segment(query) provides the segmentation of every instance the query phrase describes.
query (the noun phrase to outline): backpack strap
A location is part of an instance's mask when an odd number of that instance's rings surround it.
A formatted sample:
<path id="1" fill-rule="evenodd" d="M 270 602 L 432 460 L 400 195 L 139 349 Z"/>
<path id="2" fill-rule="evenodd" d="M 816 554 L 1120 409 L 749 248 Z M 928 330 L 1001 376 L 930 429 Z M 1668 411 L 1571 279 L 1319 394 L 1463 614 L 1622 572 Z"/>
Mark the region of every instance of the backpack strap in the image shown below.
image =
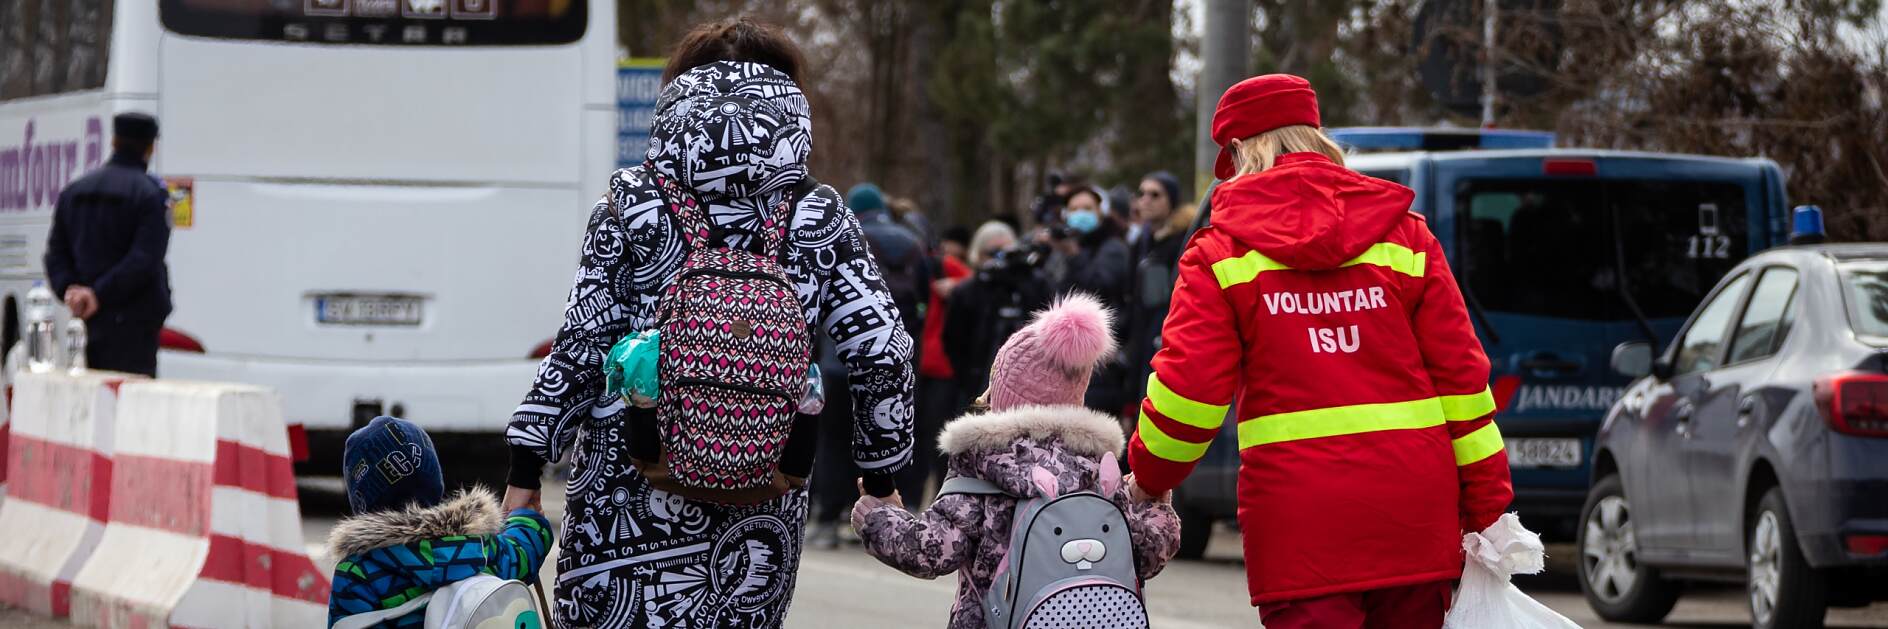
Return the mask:
<path id="1" fill-rule="evenodd" d="M 944 480 L 938 491 L 938 497 L 955 494 L 974 495 L 1000 495 L 1007 496 L 1011 494 L 992 482 L 979 478 L 963 476 L 953 476 Z"/>
<path id="2" fill-rule="evenodd" d="M 691 250 L 711 248 L 721 241 L 714 232 L 713 226 L 694 196 L 683 189 L 674 181 L 655 173 L 652 167 L 646 169 L 656 184 L 656 188 L 664 203 L 669 206 L 688 245 Z"/>
<path id="3" fill-rule="evenodd" d="M 772 214 L 762 211 L 762 232 L 761 237 L 763 245 L 761 255 L 779 260 L 784 267 L 785 257 L 785 247 L 790 227 L 799 205 L 816 191 L 820 183 L 809 174 L 802 177 L 788 196 Z"/>
<path id="4" fill-rule="evenodd" d="M 426 592 L 396 607 L 350 615 L 337 621 L 330 629 L 366 629 L 397 619 L 425 608 L 433 596 L 434 592 Z"/>

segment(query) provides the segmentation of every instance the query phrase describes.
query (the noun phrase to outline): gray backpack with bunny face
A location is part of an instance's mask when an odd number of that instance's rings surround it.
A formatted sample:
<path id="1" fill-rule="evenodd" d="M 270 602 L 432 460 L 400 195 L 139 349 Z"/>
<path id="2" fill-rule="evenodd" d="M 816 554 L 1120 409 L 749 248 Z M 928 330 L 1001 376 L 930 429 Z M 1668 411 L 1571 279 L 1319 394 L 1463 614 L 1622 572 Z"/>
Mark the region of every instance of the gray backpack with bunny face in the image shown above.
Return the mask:
<path id="1" fill-rule="evenodd" d="M 1016 499 L 1009 544 L 988 591 L 981 597 L 987 626 L 993 629 L 1146 629 L 1150 622 L 1141 597 L 1131 537 L 1123 511 L 1106 495 L 1084 491 L 1056 495 L 1053 478 L 1041 483 L 1044 496 L 1015 497 L 987 480 L 959 476 L 945 480 L 938 494 L 1004 495 Z M 1113 455 L 1102 456 L 1102 490 L 1111 496 L 1120 486 L 1120 472 Z"/>

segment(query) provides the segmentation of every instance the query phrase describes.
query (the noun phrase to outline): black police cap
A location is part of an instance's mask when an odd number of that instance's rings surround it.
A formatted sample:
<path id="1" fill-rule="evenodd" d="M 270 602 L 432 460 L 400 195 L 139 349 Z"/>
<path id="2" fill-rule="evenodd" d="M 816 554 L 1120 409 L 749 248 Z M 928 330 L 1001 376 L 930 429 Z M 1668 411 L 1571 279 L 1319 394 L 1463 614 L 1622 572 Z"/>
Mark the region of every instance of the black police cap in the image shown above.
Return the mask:
<path id="1" fill-rule="evenodd" d="M 133 112 L 117 114 L 113 120 L 113 132 L 116 137 L 138 140 L 155 140 L 158 136 L 158 123 L 156 119 L 148 114 Z"/>

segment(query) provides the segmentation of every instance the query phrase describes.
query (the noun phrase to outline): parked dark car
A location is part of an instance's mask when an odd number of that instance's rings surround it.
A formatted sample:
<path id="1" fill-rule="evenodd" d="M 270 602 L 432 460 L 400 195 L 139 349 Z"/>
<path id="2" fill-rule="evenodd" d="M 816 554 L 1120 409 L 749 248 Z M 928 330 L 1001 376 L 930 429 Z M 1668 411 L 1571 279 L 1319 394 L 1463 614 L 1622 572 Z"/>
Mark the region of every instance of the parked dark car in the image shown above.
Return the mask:
<path id="1" fill-rule="evenodd" d="M 1686 580 L 1745 582 L 1755 627 L 1821 627 L 1828 606 L 1856 606 L 1888 597 L 1888 244 L 1787 247 L 1761 253 L 1736 266 L 1694 312 L 1671 345 L 1656 358 L 1647 342 L 1623 343 L 1612 354 L 1613 369 L 1636 380 L 1610 409 L 1596 439 L 1593 485 L 1584 503 L 1578 535 L 1580 581 L 1587 600 L 1600 617 L 1615 622 L 1659 622 L 1670 612 Z"/>

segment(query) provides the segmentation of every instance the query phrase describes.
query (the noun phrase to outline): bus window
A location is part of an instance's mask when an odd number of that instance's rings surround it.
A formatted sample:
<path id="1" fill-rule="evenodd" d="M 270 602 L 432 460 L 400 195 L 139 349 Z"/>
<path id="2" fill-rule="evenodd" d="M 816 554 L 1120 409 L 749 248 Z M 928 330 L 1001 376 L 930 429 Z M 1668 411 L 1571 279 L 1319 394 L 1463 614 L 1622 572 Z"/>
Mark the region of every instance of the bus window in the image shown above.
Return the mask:
<path id="1" fill-rule="evenodd" d="M 335 44 L 475 46 L 565 44 L 581 39 L 588 21 L 586 0 L 311 0 L 288 2 L 265 0 L 161 0 L 160 15 L 164 27 L 179 34 L 217 38 Z"/>
<path id="2" fill-rule="evenodd" d="M 12 0 L 0 8 L 0 100 L 59 94 L 100 88 L 104 85 L 110 41 L 113 0 Z"/>
<path id="3" fill-rule="evenodd" d="M 1685 318 L 1725 273 L 1748 255 L 1748 216 L 1742 187 L 1735 183 L 1687 181 L 1562 179 L 1501 179 L 1465 181 L 1458 195 L 1458 211 L 1463 218 L 1464 275 L 1471 291 L 1489 311 L 1586 320 L 1628 320 L 1634 317 L 1619 295 L 1619 282 L 1623 280 L 1648 319 Z"/>

